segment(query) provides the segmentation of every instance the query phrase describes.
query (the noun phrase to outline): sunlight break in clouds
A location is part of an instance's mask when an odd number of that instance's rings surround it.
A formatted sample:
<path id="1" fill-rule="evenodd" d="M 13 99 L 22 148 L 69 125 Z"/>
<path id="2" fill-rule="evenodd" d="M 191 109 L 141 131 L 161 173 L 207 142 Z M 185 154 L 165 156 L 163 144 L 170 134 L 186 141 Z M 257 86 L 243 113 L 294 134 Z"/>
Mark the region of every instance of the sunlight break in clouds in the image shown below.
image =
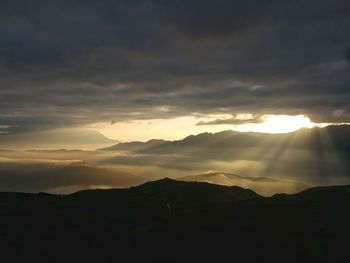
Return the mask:
<path id="1" fill-rule="evenodd" d="M 96 130 L 110 138 L 125 141 L 145 141 L 153 139 L 157 139 L 176 140 L 181 139 L 191 134 L 197 134 L 205 132 L 209 132 L 213 133 L 228 130 L 232 130 L 244 132 L 249 131 L 253 132 L 274 133 L 286 133 L 295 131 L 301 128 L 310 128 L 321 125 L 311 122 L 309 118 L 303 115 L 292 116 L 286 115 L 263 115 L 259 118 L 254 118 L 251 114 L 226 115 L 210 115 L 206 116 L 188 116 L 171 119 L 134 120 L 125 122 L 109 123 L 102 122 L 89 125 L 88 128 Z M 224 121 L 233 118 L 237 118 L 237 120 L 245 120 L 244 124 L 233 124 L 227 123 L 213 124 L 212 123 L 219 119 Z M 254 122 L 250 123 L 247 119 L 251 118 Z M 203 123 L 200 125 L 197 123 Z"/>
<path id="2" fill-rule="evenodd" d="M 193 116 L 188 116 L 184 117 L 180 117 L 172 119 L 162 119 L 140 120 L 136 120 L 124 122 L 110 123 L 96 123 L 87 127 L 98 131 L 109 138 L 116 139 L 122 141 L 145 141 L 153 139 L 178 140 L 183 138 L 191 134 L 198 134 L 204 132 L 219 132 L 223 130 L 228 130 L 232 129 L 232 125 L 224 125 L 209 127 L 201 127 L 196 125 L 200 119 Z"/>
<path id="3" fill-rule="evenodd" d="M 309 118 L 303 115 L 292 116 L 286 115 L 264 115 L 263 117 L 264 121 L 261 123 L 253 125 L 249 130 L 248 126 L 250 125 L 244 126 L 241 127 L 243 128 L 238 130 L 242 131 L 246 131 L 246 126 L 249 131 L 269 133 L 287 133 L 295 131 L 301 128 L 311 128 L 317 125 L 311 122 Z"/>

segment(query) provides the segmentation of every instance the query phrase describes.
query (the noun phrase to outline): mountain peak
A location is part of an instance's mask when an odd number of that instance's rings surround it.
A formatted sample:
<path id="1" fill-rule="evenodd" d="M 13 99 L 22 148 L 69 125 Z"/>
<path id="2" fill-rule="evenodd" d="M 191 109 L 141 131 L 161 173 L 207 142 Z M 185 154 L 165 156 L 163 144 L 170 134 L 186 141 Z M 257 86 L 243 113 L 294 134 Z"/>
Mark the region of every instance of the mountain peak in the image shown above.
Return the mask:
<path id="1" fill-rule="evenodd" d="M 188 182 L 175 180 L 168 178 L 164 178 L 159 180 L 148 182 L 139 186 L 131 188 L 131 190 L 137 193 L 158 198 L 172 202 L 188 200 L 193 202 L 208 203 L 217 202 L 218 200 L 228 202 L 248 199 L 252 199 L 262 197 L 253 191 L 235 186 L 227 186 L 211 184 L 206 182 Z"/>

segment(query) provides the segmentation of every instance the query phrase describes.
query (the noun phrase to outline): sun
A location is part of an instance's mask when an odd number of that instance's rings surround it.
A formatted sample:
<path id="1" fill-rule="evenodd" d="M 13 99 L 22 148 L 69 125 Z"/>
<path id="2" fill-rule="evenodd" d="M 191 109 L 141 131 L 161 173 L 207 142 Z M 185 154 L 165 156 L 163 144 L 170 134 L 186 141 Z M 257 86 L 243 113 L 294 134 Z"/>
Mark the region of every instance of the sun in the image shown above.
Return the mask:
<path id="1" fill-rule="evenodd" d="M 303 115 L 289 116 L 291 115 L 265 115 L 265 121 L 258 126 L 261 126 L 256 129 L 260 132 L 271 133 L 287 133 L 295 131 L 301 128 L 310 128 L 314 127 L 314 125 L 309 118 Z"/>

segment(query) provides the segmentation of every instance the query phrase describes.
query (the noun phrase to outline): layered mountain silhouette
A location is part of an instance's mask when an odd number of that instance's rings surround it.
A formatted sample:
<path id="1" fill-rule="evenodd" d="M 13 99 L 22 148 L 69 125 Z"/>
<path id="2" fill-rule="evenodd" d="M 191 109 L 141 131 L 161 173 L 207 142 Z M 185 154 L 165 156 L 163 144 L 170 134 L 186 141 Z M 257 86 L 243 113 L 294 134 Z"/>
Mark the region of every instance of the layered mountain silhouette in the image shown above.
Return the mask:
<path id="1" fill-rule="evenodd" d="M 333 148 L 339 150 L 346 152 L 350 152 L 350 125 L 332 125 L 322 128 L 304 128 L 291 133 L 274 134 L 253 132 L 246 132 L 226 131 L 215 133 L 203 133 L 196 135 L 191 135 L 181 140 L 174 141 L 158 140 L 152 140 L 145 142 L 137 142 L 119 143 L 111 147 L 103 148 L 101 150 L 114 151 L 120 150 L 132 152 L 135 151 L 149 153 L 158 153 L 186 151 L 192 148 L 213 149 L 217 148 L 223 151 L 228 151 L 234 148 L 258 146 L 263 146 L 267 147 L 283 145 L 293 148 L 303 148 L 315 150 L 320 150 L 330 146 L 325 143 L 331 143 Z"/>
<path id="2" fill-rule="evenodd" d="M 347 249 L 350 238 L 348 224 L 350 217 L 348 206 L 350 202 L 350 186 L 317 187 L 292 195 L 281 194 L 268 198 L 264 198 L 250 190 L 234 187 L 221 186 L 205 183 L 181 182 L 168 179 L 163 179 L 127 189 L 95 190 L 88 190 L 69 195 L 62 196 L 46 194 L 0 193 L 0 221 L 1 227 L 0 244 L 3 258 L 10 256 L 13 260 L 30 260 L 34 258 L 38 261 L 50 258 L 50 262 L 74 261 L 97 262 L 109 262 L 117 260 L 131 262 L 139 261 L 146 262 L 220 262 L 229 259 L 235 262 L 346 262 L 350 259 Z"/>
<path id="3" fill-rule="evenodd" d="M 244 188 L 251 189 L 256 192 L 264 196 L 271 196 L 278 193 L 286 193 L 291 194 L 299 192 L 311 187 L 310 186 L 302 183 L 291 181 L 287 181 L 265 177 L 245 177 L 229 173 L 219 172 L 212 172 L 208 173 L 199 175 L 188 176 L 177 178 L 180 180 L 186 181 L 201 182 L 206 182 L 220 185 L 233 186 L 238 186 Z"/>
<path id="4" fill-rule="evenodd" d="M 121 143 L 101 150 L 108 152 L 121 152 L 127 155 L 112 159 L 108 161 L 113 164 L 130 165 L 151 165 L 166 169 L 181 170 L 187 174 L 202 173 L 209 171 L 224 171 L 239 174 L 246 174 L 253 177 L 268 177 L 287 180 L 305 182 L 309 184 L 346 184 L 350 182 L 350 167 L 348 161 L 350 157 L 350 125 L 340 125 L 321 128 L 305 128 L 291 133 L 281 134 L 273 134 L 250 132 L 227 131 L 215 133 L 205 133 L 189 136 L 181 140 L 173 141 L 153 140 L 146 142 L 139 142 Z"/>

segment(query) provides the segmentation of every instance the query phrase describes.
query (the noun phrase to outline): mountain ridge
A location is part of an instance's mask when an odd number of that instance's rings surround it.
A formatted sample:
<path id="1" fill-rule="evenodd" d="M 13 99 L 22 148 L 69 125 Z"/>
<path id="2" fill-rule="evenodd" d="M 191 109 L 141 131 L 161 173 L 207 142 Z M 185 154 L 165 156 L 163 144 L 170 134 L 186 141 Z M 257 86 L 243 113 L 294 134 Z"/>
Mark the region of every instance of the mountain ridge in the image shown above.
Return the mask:
<path id="1" fill-rule="evenodd" d="M 209 139 L 217 143 L 228 142 L 227 140 L 232 139 L 236 139 L 236 135 L 239 139 L 240 144 L 256 142 L 260 140 L 264 137 L 270 138 L 274 140 L 280 140 L 291 136 L 317 133 L 321 132 L 325 132 L 329 134 L 334 134 L 337 136 L 348 136 L 350 129 L 350 125 L 343 124 L 345 125 L 329 125 L 325 127 L 302 128 L 293 132 L 287 133 L 273 133 L 251 132 L 241 132 L 230 130 L 222 131 L 214 133 L 210 133 L 206 132 L 195 135 L 190 135 L 182 139 L 178 140 L 171 141 L 159 139 L 152 139 L 145 142 L 134 141 L 116 144 L 110 147 L 102 148 L 99 150 L 105 150 L 109 151 L 114 150 L 119 150 L 118 145 L 126 147 L 130 146 L 139 145 L 141 150 L 155 149 L 159 146 L 180 145 L 197 144 L 201 142 L 205 142 Z"/>

